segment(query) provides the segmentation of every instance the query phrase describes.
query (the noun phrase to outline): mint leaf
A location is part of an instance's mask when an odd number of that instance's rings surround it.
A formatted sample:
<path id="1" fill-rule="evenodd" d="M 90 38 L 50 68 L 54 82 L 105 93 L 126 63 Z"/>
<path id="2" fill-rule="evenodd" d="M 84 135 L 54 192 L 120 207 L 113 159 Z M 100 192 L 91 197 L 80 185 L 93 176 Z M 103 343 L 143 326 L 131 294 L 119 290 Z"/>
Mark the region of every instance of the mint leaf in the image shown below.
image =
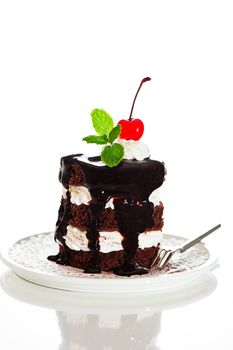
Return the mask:
<path id="1" fill-rule="evenodd" d="M 105 135 L 107 135 L 108 136 L 110 132 L 114 127 L 114 123 L 112 117 L 105 111 L 101 109 L 94 109 L 91 113 L 92 120 L 93 126 L 96 131 L 100 136 Z"/>
<path id="2" fill-rule="evenodd" d="M 121 125 L 118 124 L 117 126 L 112 129 L 109 135 L 109 142 L 112 143 L 113 143 L 116 138 L 120 135 L 121 131 Z"/>
<path id="3" fill-rule="evenodd" d="M 99 136 L 95 135 L 89 135 L 91 136 L 84 137 L 82 140 L 87 142 L 88 143 L 102 144 L 106 144 L 108 143 L 108 139 L 107 139 L 106 135 Z"/>
<path id="4" fill-rule="evenodd" d="M 106 146 L 101 153 L 101 159 L 106 165 L 110 167 L 114 167 L 118 165 L 121 161 L 123 158 L 124 152 L 124 148 L 119 144 L 116 143 L 110 146 Z"/>

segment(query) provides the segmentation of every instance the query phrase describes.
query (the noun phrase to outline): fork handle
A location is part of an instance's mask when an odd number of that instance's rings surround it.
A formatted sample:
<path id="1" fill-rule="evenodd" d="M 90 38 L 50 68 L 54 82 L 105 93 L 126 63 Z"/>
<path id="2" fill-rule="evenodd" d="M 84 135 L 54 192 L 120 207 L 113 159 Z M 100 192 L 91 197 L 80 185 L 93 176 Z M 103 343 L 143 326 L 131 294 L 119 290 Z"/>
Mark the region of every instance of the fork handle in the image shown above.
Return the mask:
<path id="1" fill-rule="evenodd" d="M 221 227 L 221 224 L 220 224 L 216 226 L 207 231 L 207 232 L 192 240 L 187 243 L 179 249 L 180 253 L 182 253 L 193 246 L 194 245 L 200 242 L 201 240 L 209 235 Z"/>

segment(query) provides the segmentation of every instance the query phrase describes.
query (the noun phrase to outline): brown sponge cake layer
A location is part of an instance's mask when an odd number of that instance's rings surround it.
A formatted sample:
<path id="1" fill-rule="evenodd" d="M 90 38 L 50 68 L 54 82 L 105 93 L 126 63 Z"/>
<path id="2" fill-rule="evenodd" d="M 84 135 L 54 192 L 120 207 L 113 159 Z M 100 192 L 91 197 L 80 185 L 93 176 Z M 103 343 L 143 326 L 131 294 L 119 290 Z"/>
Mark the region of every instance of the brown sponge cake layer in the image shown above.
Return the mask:
<path id="1" fill-rule="evenodd" d="M 88 226 L 89 220 L 89 206 L 82 204 L 81 205 L 71 204 L 70 206 L 71 214 L 71 218 L 68 223 L 68 224 L 73 226 L 81 230 L 86 231 Z M 118 230 L 117 222 L 115 218 L 115 214 L 114 209 L 108 208 L 103 210 L 100 214 L 99 221 L 99 226 L 101 231 L 113 231 Z M 147 230 L 161 230 L 163 226 L 164 221 L 163 220 L 163 211 L 164 209 L 162 201 L 160 204 L 154 207 L 154 226 Z M 61 206 L 59 212 L 61 216 L 61 220 L 63 214 L 66 201 L 63 197 L 61 201 Z"/>
<path id="2" fill-rule="evenodd" d="M 70 176 L 68 180 L 68 184 L 72 186 L 81 186 L 85 184 L 83 173 L 80 166 L 77 164 L 72 164 L 71 167 Z"/>
<path id="3" fill-rule="evenodd" d="M 89 262 L 91 258 L 93 253 L 89 251 L 76 251 L 72 250 L 67 247 L 60 246 L 60 251 L 61 257 L 65 256 L 64 260 L 66 261 L 66 265 L 82 269 L 85 269 Z M 117 267 L 121 266 L 124 262 L 124 250 L 114 251 L 109 253 L 105 253 L 99 252 L 99 262 L 101 270 L 105 271 L 109 271 Z M 159 247 L 153 247 L 147 248 L 142 249 L 138 248 L 137 250 L 135 259 L 137 264 L 144 267 L 149 268 L 154 260 L 158 252 Z"/>

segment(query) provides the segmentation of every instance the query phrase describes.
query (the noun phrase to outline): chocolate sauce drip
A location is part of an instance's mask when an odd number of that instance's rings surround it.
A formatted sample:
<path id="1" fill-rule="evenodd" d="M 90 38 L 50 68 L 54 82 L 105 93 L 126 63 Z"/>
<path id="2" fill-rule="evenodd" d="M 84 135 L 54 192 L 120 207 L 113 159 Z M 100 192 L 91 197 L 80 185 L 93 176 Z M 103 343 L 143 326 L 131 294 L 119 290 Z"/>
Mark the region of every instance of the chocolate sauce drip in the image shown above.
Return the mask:
<path id="1" fill-rule="evenodd" d="M 61 254 L 61 252 L 60 252 L 56 255 L 52 255 L 47 257 L 47 259 L 53 262 L 57 262 L 55 263 L 62 265 L 67 265 L 68 258 L 68 254 L 66 253 Z"/>
<path id="2" fill-rule="evenodd" d="M 67 198 L 64 207 L 62 203 L 59 208 L 58 219 L 56 224 L 56 228 L 54 237 L 55 241 L 59 241 L 64 247 L 67 247 L 65 241 L 64 236 L 66 235 L 67 231 L 67 226 L 70 219 L 72 215 L 71 214 L 71 204 L 70 199 L 71 195 L 69 191 L 67 191 L 66 194 Z M 57 264 L 66 265 L 68 259 L 68 255 L 64 252 L 63 254 L 59 253 L 57 255 L 48 257 L 48 260 L 53 261 L 55 261 Z"/>
<path id="3" fill-rule="evenodd" d="M 165 172 L 164 164 L 158 161 L 147 159 L 143 161 L 127 160 L 122 161 L 117 167 L 113 168 L 89 163 L 82 160 L 81 154 L 64 157 L 61 160 L 61 167 L 59 179 L 65 188 L 69 188 L 70 180 L 75 186 L 85 185 L 91 193 L 92 201 L 89 206 L 89 226 L 86 234 L 89 242 L 88 246 L 91 252 L 91 257 L 87 268 L 84 272 L 93 273 L 101 273 L 99 265 L 99 217 L 107 202 L 110 198 L 114 198 L 114 204 L 116 219 L 119 231 L 123 237 L 122 245 L 125 253 L 124 264 L 113 272 L 119 275 L 130 276 L 136 274 L 143 274 L 148 272 L 148 270 L 139 266 L 135 262 L 135 256 L 138 246 L 138 236 L 147 229 L 153 227 L 154 223 L 154 205 L 148 199 L 151 193 L 156 189 L 161 186 L 164 180 Z M 65 247 L 65 242 L 64 238 L 70 217 L 70 194 L 67 190 L 67 199 L 62 220 L 58 221 L 58 225 L 55 236 Z M 82 174 L 83 183 L 78 182 L 74 184 L 74 179 L 78 178 L 73 176 L 73 167 L 77 166 Z M 88 160 L 94 163 L 99 161 L 99 157 L 93 157 Z"/>
<path id="4" fill-rule="evenodd" d="M 58 255 L 52 255 L 47 257 L 47 259 L 51 261 L 56 262 L 60 259 L 60 253 L 56 254 Z"/>
<path id="5" fill-rule="evenodd" d="M 99 273 L 101 272 L 99 264 L 99 254 L 98 254 L 100 249 L 99 238 L 99 219 L 100 213 L 104 207 L 104 204 L 102 204 L 98 202 L 96 203 L 92 202 L 89 206 L 89 226 L 86 234 L 88 241 L 88 248 L 90 249 L 91 253 L 91 257 L 89 263 L 87 267 L 84 271 L 86 273 Z"/>
<path id="6" fill-rule="evenodd" d="M 92 157 L 88 157 L 88 160 L 92 162 L 96 162 L 101 161 L 101 157 L 99 156 L 96 156 Z"/>
<path id="7" fill-rule="evenodd" d="M 147 228 L 152 228 L 154 224 L 154 204 L 148 201 L 140 202 L 136 202 L 133 200 L 114 200 L 114 206 L 116 213 L 116 218 L 118 225 L 119 230 L 123 237 L 122 245 L 124 249 L 125 255 L 124 264 L 118 268 L 114 270 L 115 273 L 120 275 L 129 276 L 136 274 L 144 274 L 148 272 L 148 270 L 139 266 L 135 262 L 135 256 L 137 251 L 138 245 L 138 238 L 139 234 L 144 232 Z"/>
<path id="8" fill-rule="evenodd" d="M 55 235 L 55 240 L 58 240 L 60 243 L 64 244 L 65 240 L 64 239 L 65 234 L 66 236 L 67 231 L 67 227 L 68 223 L 72 216 L 71 211 L 71 203 L 70 201 L 71 195 L 69 191 L 67 191 L 66 194 L 66 200 L 63 213 L 63 216 L 61 220 L 58 220 L 58 224 L 56 228 Z"/>
<path id="9" fill-rule="evenodd" d="M 64 208 L 64 203 L 61 203 L 59 209 L 58 214 L 58 218 L 56 224 L 56 228 L 60 225 L 64 215 L 64 210 L 65 206 Z M 55 236 L 54 238 L 56 238 Z"/>

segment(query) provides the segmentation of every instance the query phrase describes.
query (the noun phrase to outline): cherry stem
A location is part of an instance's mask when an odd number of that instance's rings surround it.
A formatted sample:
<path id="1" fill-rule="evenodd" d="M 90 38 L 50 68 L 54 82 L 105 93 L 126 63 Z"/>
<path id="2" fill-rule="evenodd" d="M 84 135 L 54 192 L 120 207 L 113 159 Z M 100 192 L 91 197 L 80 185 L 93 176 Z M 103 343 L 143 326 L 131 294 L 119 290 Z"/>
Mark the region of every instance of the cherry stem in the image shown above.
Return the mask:
<path id="1" fill-rule="evenodd" d="M 141 82 L 134 98 L 130 114 L 129 121 L 133 120 L 132 119 L 132 116 L 135 103 L 136 100 L 139 92 L 141 88 L 144 83 L 151 80 L 151 78 L 149 77 L 145 77 L 147 78 L 144 78 Z"/>

